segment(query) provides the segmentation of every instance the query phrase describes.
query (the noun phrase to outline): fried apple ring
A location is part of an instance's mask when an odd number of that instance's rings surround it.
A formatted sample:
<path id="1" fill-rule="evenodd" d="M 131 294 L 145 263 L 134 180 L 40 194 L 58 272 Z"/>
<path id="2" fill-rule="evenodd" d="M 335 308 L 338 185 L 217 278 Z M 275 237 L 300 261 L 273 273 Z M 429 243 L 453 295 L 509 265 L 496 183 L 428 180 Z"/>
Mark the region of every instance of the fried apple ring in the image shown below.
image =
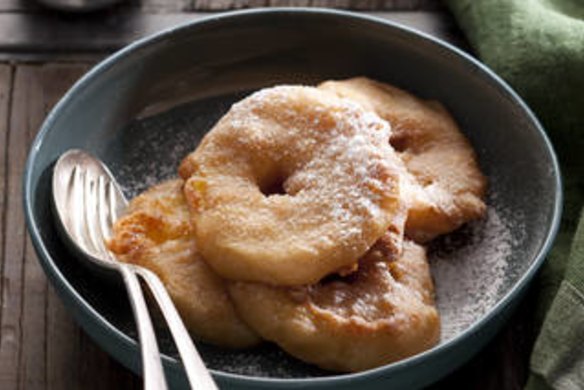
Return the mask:
<path id="1" fill-rule="evenodd" d="M 442 105 L 435 101 L 424 101 L 398 88 L 362 77 L 339 81 L 328 81 L 321 84 L 319 88 L 349 99 L 376 113 L 391 124 L 392 128 L 390 143 L 398 152 L 408 171 L 403 189 L 409 208 L 406 226 L 406 235 L 419 242 L 426 242 L 440 235 L 453 231 L 465 223 L 483 216 L 486 208 L 484 201 L 486 186 L 486 180 L 479 168 L 475 154 L 469 142 L 460 131 L 452 117 Z"/>
<path id="2" fill-rule="evenodd" d="M 273 341 L 290 354 L 302 360 L 330 370 L 345 372 L 356 372 L 376 367 L 402 359 L 430 348 L 438 342 L 440 331 L 440 322 L 433 296 L 433 287 L 424 247 L 409 241 L 405 241 L 403 255 L 397 260 L 388 260 L 381 251 L 373 251 L 360 260 L 358 271 L 345 277 L 335 276 L 310 286 L 294 287 L 280 287 L 257 283 L 233 282 L 228 288 L 237 309 L 243 319 L 265 339 Z"/>
<path id="3" fill-rule="evenodd" d="M 184 159 L 178 172 L 186 180 L 185 193 L 193 215 L 198 246 L 207 263 L 221 276 L 234 280 L 256 281 L 280 285 L 295 285 L 315 283 L 327 274 L 351 266 L 389 228 L 395 231 L 403 231 L 405 208 L 399 191 L 400 161 L 387 142 L 390 130 L 386 121 L 353 103 L 312 87 L 280 86 L 259 91 L 234 105 L 206 136 L 196 150 Z"/>
<path id="4" fill-rule="evenodd" d="M 155 186 L 133 199 L 130 203 L 127 213 L 115 223 L 113 237 L 108 244 L 109 248 L 122 261 L 146 267 L 158 275 L 166 287 L 186 326 L 194 336 L 217 345 L 238 348 L 247 347 L 257 343 L 261 340 L 238 316 L 228 295 L 224 281 L 211 270 L 201 258 L 197 252 L 194 236 L 187 205 L 182 192 L 183 180 L 173 180 Z"/>

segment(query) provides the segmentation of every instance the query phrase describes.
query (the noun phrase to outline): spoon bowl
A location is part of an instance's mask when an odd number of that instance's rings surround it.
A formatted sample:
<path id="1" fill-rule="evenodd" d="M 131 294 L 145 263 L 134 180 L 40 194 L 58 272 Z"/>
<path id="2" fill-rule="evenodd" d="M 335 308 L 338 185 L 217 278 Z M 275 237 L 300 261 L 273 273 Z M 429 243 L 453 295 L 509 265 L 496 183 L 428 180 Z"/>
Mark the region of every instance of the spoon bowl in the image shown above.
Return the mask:
<path id="1" fill-rule="evenodd" d="M 62 236 L 71 247 L 85 255 L 86 259 L 98 265 L 118 270 L 120 265 L 111 255 L 105 245 L 105 241 L 111 237 L 111 228 L 113 224 L 124 212 L 128 205 L 128 201 L 108 168 L 100 161 L 88 153 L 74 149 L 63 154 L 56 163 L 53 174 L 52 187 L 52 194 L 53 206 L 62 229 Z"/>

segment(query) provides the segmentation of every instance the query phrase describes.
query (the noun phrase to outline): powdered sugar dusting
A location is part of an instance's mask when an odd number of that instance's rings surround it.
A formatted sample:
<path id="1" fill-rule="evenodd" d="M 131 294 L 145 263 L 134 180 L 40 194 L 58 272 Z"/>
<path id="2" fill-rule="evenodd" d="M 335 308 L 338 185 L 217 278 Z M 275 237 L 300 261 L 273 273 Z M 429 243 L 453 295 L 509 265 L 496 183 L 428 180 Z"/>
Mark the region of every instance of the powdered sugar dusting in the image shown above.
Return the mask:
<path id="1" fill-rule="evenodd" d="M 204 133 L 215 124 L 221 116 L 239 96 L 235 95 L 228 98 L 214 99 L 178 107 L 167 112 L 133 122 L 121 133 L 121 138 L 113 139 L 109 149 L 116 149 L 114 154 L 120 157 L 119 161 L 108 162 L 113 172 L 127 197 L 131 198 L 155 184 L 167 179 L 177 177 L 177 169 L 180 162 L 187 154 L 193 151 Z"/>
<path id="2" fill-rule="evenodd" d="M 383 229 L 397 207 L 397 158 L 387 141 L 390 135 L 390 125 L 372 112 L 365 111 L 357 104 L 312 87 L 294 86 L 279 86 L 258 91 L 233 106 L 209 135 L 205 146 L 192 156 L 202 171 L 210 166 L 213 172 L 205 176 L 213 178 L 219 173 L 229 178 L 233 174 L 215 154 L 207 153 L 207 150 L 224 150 L 226 155 L 241 157 L 243 166 L 267 165 L 280 176 L 286 201 L 294 204 L 295 213 L 288 215 L 284 227 L 279 219 L 270 218 L 267 211 L 263 220 L 279 224 L 273 231 L 282 230 L 295 233 L 282 238 L 288 241 L 297 240 L 292 246 L 299 247 L 315 242 L 315 247 L 330 241 L 333 246 L 345 249 L 351 247 L 354 253 L 362 253 L 371 242 L 373 233 Z M 262 170 L 249 168 L 259 187 L 273 175 L 262 176 Z M 272 205 L 278 205 L 279 200 L 267 196 L 262 200 L 266 210 L 272 210 Z M 306 250 L 316 252 L 316 248 Z"/>
<path id="3" fill-rule="evenodd" d="M 497 210 L 496 205 L 488 207 L 486 217 L 482 220 L 471 223 L 454 233 L 440 238 L 431 244 L 430 264 L 435 284 L 437 303 L 442 322 L 442 342 L 455 337 L 483 316 L 497 303 L 501 296 L 507 272 L 509 272 L 512 249 L 517 243 L 502 215 L 502 210 Z"/>
<path id="4" fill-rule="evenodd" d="M 214 369 L 218 369 L 225 372 L 255 377 L 294 378 L 319 377 L 331 375 L 332 373 L 301 361 L 292 357 L 277 346 L 271 343 L 266 342 L 250 350 L 227 350 L 217 347 L 200 343 L 197 346 L 208 367 Z"/>
<path id="5" fill-rule="evenodd" d="M 130 170 L 135 171 L 140 170 L 146 173 L 140 179 L 136 178 L 132 180 L 124 180 L 122 189 L 126 193 L 133 197 L 147 188 L 149 188 L 161 182 L 162 180 L 177 176 L 177 162 L 186 154 L 183 147 L 184 143 L 179 142 L 165 154 L 166 158 L 158 160 L 156 159 L 141 158 L 142 162 L 139 167 L 131 167 L 127 165 L 122 167 L 119 171 L 119 175 L 134 177 L 134 175 L 125 171 Z M 143 139 L 140 143 L 152 142 L 152 139 Z M 138 148 L 134 151 L 142 150 L 142 148 Z"/>
<path id="6" fill-rule="evenodd" d="M 379 170 L 386 169 L 387 158 L 376 150 L 374 145 L 362 135 L 354 135 L 349 137 L 339 136 L 326 147 L 319 155 L 299 171 L 289 178 L 284 186 L 292 193 L 305 192 L 307 197 L 311 198 L 315 203 L 325 205 L 320 216 L 329 221 L 333 221 L 343 235 L 337 238 L 341 243 L 353 241 L 359 238 L 363 224 L 383 217 L 383 212 L 380 205 L 382 198 L 381 194 L 391 191 L 391 183 L 385 182 L 378 174 Z"/>

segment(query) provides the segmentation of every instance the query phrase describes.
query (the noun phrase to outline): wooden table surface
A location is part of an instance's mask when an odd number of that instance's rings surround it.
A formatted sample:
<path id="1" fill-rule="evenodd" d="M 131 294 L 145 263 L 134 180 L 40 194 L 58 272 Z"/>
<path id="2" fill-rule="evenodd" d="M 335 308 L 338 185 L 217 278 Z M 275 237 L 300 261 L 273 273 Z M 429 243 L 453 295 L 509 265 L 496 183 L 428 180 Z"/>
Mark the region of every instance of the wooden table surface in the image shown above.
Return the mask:
<path id="1" fill-rule="evenodd" d="M 0 389 L 124 389 L 141 388 L 141 380 L 98 348 L 75 323 L 49 284 L 38 262 L 25 227 L 21 197 L 22 175 L 29 146 L 50 109 L 75 80 L 107 53 L 137 38 L 169 26 L 225 9 L 249 6 L 284 5 L 332 5 L 367 12 L 417 28 L 468 49 L 454 22 L 445 9 L 435 0 L 352 1 L 268 0 L 231 1 L 161 0 L 133 1 L 96 14 L 80 15 L 64 15 L 41 7 L 31 0 L 0 0 L 0 301 Z M 436 389 L 519 389 L 525 384 L 529 354 L 534 337 L 533 321 L 534 295 L 533 290 L 522 303 L 510 321 L 492 342 L 471 361 L 432 387 Z"/>

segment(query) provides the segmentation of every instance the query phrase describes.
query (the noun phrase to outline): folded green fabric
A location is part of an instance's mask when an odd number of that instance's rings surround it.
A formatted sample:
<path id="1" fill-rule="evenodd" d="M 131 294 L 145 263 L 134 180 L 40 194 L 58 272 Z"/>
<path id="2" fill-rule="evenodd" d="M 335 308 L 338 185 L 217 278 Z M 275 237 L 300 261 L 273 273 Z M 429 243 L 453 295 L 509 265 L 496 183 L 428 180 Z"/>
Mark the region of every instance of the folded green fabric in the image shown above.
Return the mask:
<path id="1" fill-rule="evenodd" d="M 584 389 L 584 216 L 581 211 L 584 204 L 584 0 L 447 0 L 449 6 L 479 57 L 517 91 L 537 115 L 554 145 L 562 167 L 565 194 L 564 215 L 557 241 L 543 268 L 538 281 L 540 285 L 539 316 L 542 324 L 531 358 L 531 375 L 527 385 L 527 389 Z"/>

